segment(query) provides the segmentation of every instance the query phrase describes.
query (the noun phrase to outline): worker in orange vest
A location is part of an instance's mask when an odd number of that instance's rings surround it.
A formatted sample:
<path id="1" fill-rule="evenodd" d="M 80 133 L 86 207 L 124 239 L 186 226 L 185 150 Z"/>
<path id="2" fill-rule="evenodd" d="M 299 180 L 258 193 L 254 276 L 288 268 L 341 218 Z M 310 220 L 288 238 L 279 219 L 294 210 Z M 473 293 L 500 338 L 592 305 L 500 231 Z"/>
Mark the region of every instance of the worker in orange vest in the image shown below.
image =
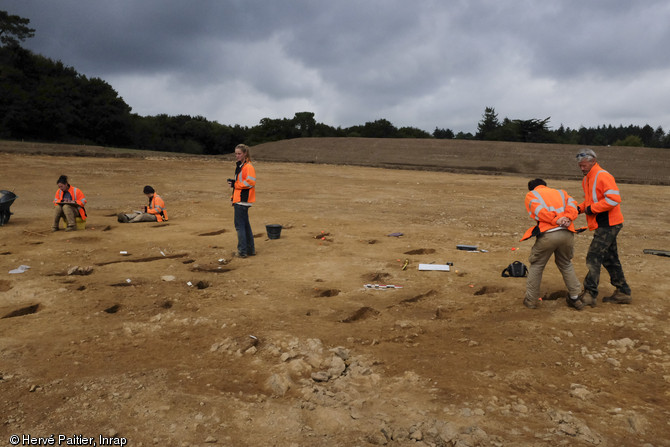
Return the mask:
<path id="1" fill-rule="evenodd" d="M 253 234 L 250 226 L 248 214 L 250 208 L 255 201 L 255 195 L 256 175 L 255 170 L 251 162 L 249 146 L 242 144 L 238 144 L 235 148 L 236 167 L 234 179 L 228 179 L 229 186 L 234 189 L 230 200 L 234 210 L 234 224 L 238 238 L 237 252 L 236 257 L 245 258 L 256 254 Z"/>
<path id="2" fill-rule="evenodd" d="M 588 272 L 584 280 L 584 290 L 580 297 L 581 301 L 595 308 L 597 301 L 599 281 L 601 266 L 605 267 L 610 276 L 610 282 L 616 289 L 613 295 L 603 298 L 603 302 L 610 302 L 618 304 L 627 304 L 632 302 L 631 290 L 625 278 L 618 254 L 617 237 L 622 228 L 624 219 L 620 208 L 621 196 L 613 176 L 598 164 L 595 152 L 591 149 L 583 149 L 575 157 L 584 176 L 582 182 L 585 198 L 584 202 L 578 205 L 579 212 L 585 214 L 589 230 L 595 232 L 586 257 Z"/>
<path id="3" fill-rule="evenodd" d="M 144 187 L 143 192 L 149 200 L 148 206 L 144 206 L 143 211 L 136 211 L 132 213 L 118 213 L 117 220 L 121 223 L 156 222 L 161 222 L 169 220 L 163 199 L 157 194 L 152 186 L 148 185 Z"/>
<path id="4" fill-rule="evenodd" d="M 583 304 L 578 298 L 581 288 L 572 263 L 575 231 L 573 221 L 579 216 L 576 201 L 563 190 L 549 188 L 544 180 L 538 178 L 528 182 L 529 191 L 525 198 L 525 205 L 530 217 L 538 223 L 534 226 L 528 229 L 521 240 L 525 240 L 535 236 L 536 240 L 532 248 L 529 259 L 530 267 L 528 273 L 526 293 L 523 303 L 528 308 L 537 308 L 543 271 L 553 253 L 555 262 L 562 276 L 569 293 L 566 304 L 579 310 L 583 309 Z"/>
<path id="5" fill-rule="evenodd" d="M 61 175 L 57 181 L 58 190 L 57 190 L 53 201 L 55 208 L 54 219 L 52 227 L 52 231 L 58 231 L 61 218 L 65 219 L 67 226 L 65 231 L 74 231 L 77 229 L 76 224 L 76 218 L 79 216 L 82 220 L 86 220 L 87 216 L 85 209 L 87 201 L 83 192 L 79 189 L 70 185 L 67 176 Z"/>

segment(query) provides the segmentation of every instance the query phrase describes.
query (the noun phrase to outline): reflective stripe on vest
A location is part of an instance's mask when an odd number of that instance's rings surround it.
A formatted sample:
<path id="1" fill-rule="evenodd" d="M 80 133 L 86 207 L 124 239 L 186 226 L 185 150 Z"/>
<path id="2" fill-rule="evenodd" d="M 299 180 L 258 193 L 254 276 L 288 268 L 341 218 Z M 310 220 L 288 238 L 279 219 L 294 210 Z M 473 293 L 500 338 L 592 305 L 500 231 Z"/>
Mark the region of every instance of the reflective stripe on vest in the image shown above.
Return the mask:
<path id="1" fill-rule="evenodd" d="M 562 207 L 550 207 L 548 206 L 539 192 L 533 189 L 532 194 L 537 198 L 530 201 L 529 204 L 536 203 L 540 203 L 535 209 L 535 214 L 529 212 L 529 216 L 535 220 L 539 220 L 538 217 L 541 210 L 544 209 L 551 212 L 552 211 L 560 214 L 565 211 L 565 207 L 566 201 L 565 196 L 562 190 L 558 191 L 561 197 Z M 574 200 L 571 201 L 574 202 Z"/>
<path id="2" fill-rule="evenodd" d="M 615 196 L 620 196 L 620 192 L 617 190 L 611 190 L 611 189 L 604 192 L 603 200 L 611 206 L 617 206 L 621 200 L 617 201 L 613 200 L 608 196 L 614 195 Z M 599 170 L 594 177 L 592 188 L 592 192 L 591 199 L 594 204 L 599 201 L 596 190 L 597 184 L 597 179 L 600 173 L 604 172 L 609 173 L 603 169 Z"/>

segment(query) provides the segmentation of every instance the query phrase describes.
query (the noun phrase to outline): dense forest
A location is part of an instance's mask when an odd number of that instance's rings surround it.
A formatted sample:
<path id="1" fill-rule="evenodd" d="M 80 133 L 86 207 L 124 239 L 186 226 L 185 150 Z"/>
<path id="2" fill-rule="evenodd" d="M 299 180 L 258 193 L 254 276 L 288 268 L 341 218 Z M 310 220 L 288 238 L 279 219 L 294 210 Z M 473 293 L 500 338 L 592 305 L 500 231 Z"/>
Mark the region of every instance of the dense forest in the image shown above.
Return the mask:
<path id="1" fill-rule="evenodd" d="M 254 145 L 266 142 L 305 137 L 429 138 L 444 139 L 468 139 L 589 145 L 620 145 L 670 148 L 670 137 L 660 126 L 655 129 L 650 126 L 603 126 L 575 129 L 560 127 L 552 131 L 549 125 L 550 118 L 525 120 L 505 118 L 500 121 L 494 107 L 486 107 L 475 135 L 437 128 L 432 133 L 413 127 L 396 127 L 384 118 L 347 128 L 335 127 L 316 122 L 315 114 L 307 111 L 295 113 L 293 118 L 262 118 L 257 126 L 224 125 L 200 116 L 176 115 L 140 116 L 131 112 L 131 108 L 106 81 L 98 78 L 89 78 L 70 67 L 21 47 L 19 42 L 34 36 L 35 30 L 28 27 L 29 20 L 0 11 L 0 138 L 7 139 L 96 145 L 200 154 L 220 154 L 232 152 L 238 143 Z"/>

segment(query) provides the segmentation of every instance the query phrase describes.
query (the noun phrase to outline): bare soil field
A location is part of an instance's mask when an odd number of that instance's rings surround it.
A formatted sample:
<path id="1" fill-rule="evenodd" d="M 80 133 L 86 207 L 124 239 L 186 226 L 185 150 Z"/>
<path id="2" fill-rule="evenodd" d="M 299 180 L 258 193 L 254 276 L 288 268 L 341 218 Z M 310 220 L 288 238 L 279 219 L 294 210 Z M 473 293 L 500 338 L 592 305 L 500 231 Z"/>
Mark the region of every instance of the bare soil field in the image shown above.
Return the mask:
<path id="1" fill-rule="evenodd" d="M 538 177 L 582 200 L 581 174 L 573 160 L 577 147 L 421 140 L 307 139 L 261 145 L 251 149 L 258 178 L 256 205 L 249 211 L 258 255 L 244 259 L 232 257 L 237 242 L 226 180 L 234 170 L 233 156 L 204 157 L 86 147 L 0 142 L 0 187 L 17 193 L 10 222 L 0 228 L 0 439 L 1 445 L 44 445 L 53 435 L 54 445 L 198 446 L 670 446 L 670 393 L 669 258 L 642 253 L 644 248 L 670 250 L 670 151 L 636 148 L 596 148 L 602 165 L 620 181 L 625 221 L 619 240 L 620 257 L 634 296 L 632 305 L 602 304 L 579 312 L 565 306 L 566 291 L 555 265 L 547 264 L 542 285 L 544 298 L 538 310 L 523 308 L 525 278 L 501 278 L 501 271 L 515 259 L 526 263 L 533 241 L 518 242 L 531 223 L 523 204 L 528 179 Z M 87 229 L 75 232 L 50 232 L 55 181 L 62 173 L 87 194 Z M 165 199 L 171 219 L 164 223 L 120 224 L 115 214 L 140 208 L 146 201 L 141 188 L 149 183 Z M 584 259 L 592 233 L 576 235 L 575 267 L 580 278 L 586 273 Z M 450 271 L 421 271 L 418 264 L 453 264 Z M 282 224 L 281 238 L 268 239 L 266 224 Z M 601 297 L 613 292 L 605 270 L 601 274 Z M 479 252 L 457 250 L 459 244 L 478 246 Z M 31 267 L 22 273 L 8 273 L 22 265 Z"/>

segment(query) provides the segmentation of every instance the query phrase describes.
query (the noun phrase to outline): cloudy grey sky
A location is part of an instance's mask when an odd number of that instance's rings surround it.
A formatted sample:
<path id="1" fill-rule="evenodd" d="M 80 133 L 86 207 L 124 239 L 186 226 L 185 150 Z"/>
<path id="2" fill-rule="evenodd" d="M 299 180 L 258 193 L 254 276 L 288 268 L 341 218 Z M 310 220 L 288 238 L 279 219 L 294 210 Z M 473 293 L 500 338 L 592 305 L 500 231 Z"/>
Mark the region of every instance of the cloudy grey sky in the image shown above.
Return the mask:
<path id="1" fill-rule="evenodd" d="M 37 36 L 24 42 L 24 46 L 51 59 L 58 60 L 87 76 L 103 78 L 139 115 L 176 114 L 199 115 L 223 124 L 253 126 L 263 118 L 292 118 L 296 112 L 313 111 L 318 122 L 345 127 L 385 118 L 397 127 L 410 126 L 432 132 L 436 127 L 474 133 L 486 106 L 494 107 L 500 119 L 550 118 L 550 126 L 646 125 L 670 131 L 670 3 L 666 0 L 195 0 L 0 0 L 0 9 L 28 18 Z"/>

